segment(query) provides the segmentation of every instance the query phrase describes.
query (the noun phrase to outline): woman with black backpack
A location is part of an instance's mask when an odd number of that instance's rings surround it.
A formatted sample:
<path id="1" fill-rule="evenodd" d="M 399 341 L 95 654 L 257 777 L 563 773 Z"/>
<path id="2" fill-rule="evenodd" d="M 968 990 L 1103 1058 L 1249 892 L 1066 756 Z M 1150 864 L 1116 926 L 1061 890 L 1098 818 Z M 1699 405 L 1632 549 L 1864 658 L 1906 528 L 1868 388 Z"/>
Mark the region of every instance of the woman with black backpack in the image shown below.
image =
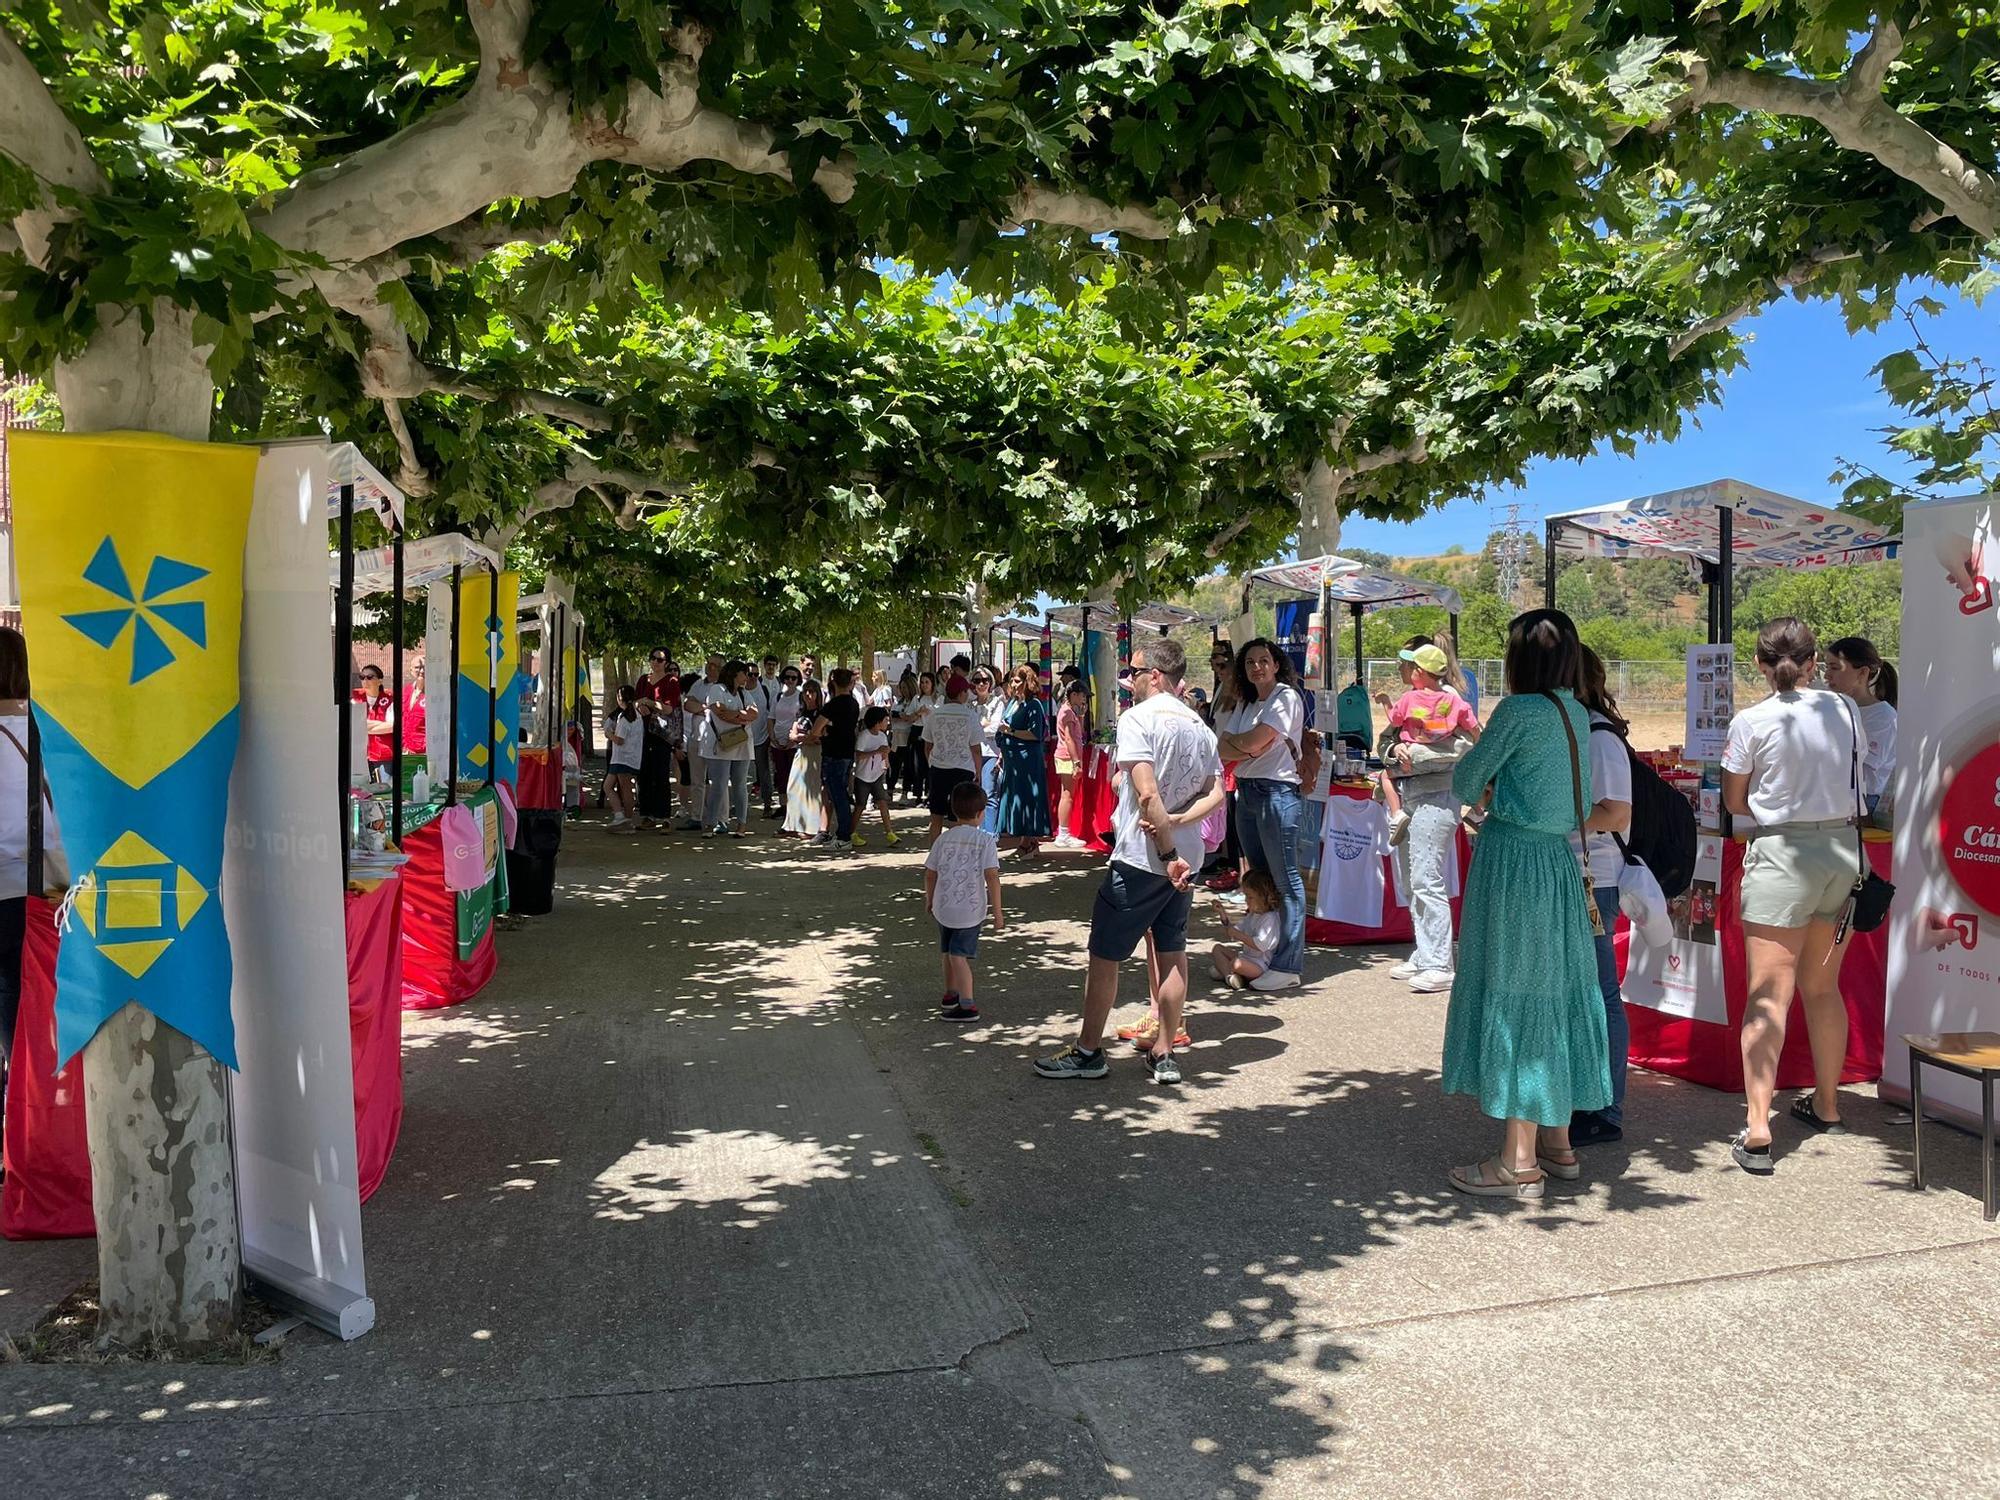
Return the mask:
<path id="1" fill-rule="evenodd" d="M 1593 649 L 1582 647 L 1578 702 L 1588 711 L 1591 725 L 1589 756 L 1593 804 L 1586 819 L 1587 855 L 1580 837 L 1571 840 L 1579 855 L 1586 858 L 1594 899 L 1602 919 L 1603 931 L 1594 935 L 1598 983 L 1604 1004 L 1611 1091 L 1610 1103 L 1602 1109 L 1576 1112 L 1571 1119 L 1570 1141 L 1573 1148 L 1618 1140 L 1622 1134 L 1622 1111 L 1628 1069 L 1629 1027 L 1622 1000 L 1613 937 L 1619 912 L 1620 878 L 1626 859 L 1616 838 L 1632 825 L 1633 785 L 1630 754 L 1625 741 L 1630 729 L 1608 688 L 1604 662 Z"/>

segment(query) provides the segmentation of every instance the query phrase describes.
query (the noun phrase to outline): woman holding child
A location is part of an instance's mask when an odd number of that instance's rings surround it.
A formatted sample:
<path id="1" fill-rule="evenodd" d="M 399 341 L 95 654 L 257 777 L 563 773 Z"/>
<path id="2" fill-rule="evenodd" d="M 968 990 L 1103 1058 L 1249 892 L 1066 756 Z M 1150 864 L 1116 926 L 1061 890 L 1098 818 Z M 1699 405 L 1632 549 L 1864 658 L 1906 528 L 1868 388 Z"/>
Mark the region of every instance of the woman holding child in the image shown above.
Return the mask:
<path id="1" fill-rule="evenodd" d="M 1408 891 L 1416 946 L 1411 958 L 1391 970 L 1391 977 L 1407 981 L 1415 993 L 1443 993 L 1451 989 L 1454 966 L 1448 872 L 1462 805 L 1452 790 L 1452 768 L 1479 733 L 1471 706 L 1449 686 L 1453 666 L 1443 649 L 1427 635 L 1410 637 L 1398 655 L 1406 692 L 1391 705 L 1383 694 L 1376 700 L 1390 709 L 1388 734 L 1394 737 L 1385 755 L 1384 792 L 1392 815 L 1391 842 L 1402 865 L 1403 884 Z"/>

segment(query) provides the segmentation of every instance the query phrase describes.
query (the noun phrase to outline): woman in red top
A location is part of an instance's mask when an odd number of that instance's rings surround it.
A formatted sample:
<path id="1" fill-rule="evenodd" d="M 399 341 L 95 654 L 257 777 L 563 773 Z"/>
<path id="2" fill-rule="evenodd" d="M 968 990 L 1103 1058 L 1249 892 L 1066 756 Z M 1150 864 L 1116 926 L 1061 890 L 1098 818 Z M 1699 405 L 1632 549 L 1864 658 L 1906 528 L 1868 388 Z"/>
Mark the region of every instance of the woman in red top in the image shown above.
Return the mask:
<path id="1" fill-rule="evenodd" d="M 404 753 L 422 755 L 427 752 L 427 698 L 425 684 L 425 663 L 420 657 L 412 667 L 413 680 L 406 686 L 402 719 Z"/>
<path id="2" fill-rule="evenodd" d="M 381 670 L 373 665 L 362 668 L 361 685 L 354 698 L 364 706 L 367 719 L 367 737 L 366 757 L 371 768 L 384 765 L 393 759 L 394 747 L 391 737 L 396 730 L 396 715 L 393 700 L 385 689 Z"/>

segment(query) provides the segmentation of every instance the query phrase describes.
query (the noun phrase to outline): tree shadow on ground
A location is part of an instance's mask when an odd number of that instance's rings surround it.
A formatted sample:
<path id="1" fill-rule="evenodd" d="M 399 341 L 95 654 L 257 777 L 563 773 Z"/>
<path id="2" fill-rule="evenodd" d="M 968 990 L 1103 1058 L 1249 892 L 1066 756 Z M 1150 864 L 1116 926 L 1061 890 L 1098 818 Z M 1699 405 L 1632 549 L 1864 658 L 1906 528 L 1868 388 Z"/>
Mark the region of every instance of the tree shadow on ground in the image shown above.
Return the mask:
<path id="1" fill-rule="evenodd" d="M 660 851 L 567 849 L 558 912 L 502 935 L 502 978 L 483 996 L 408 1026 L 404 1135 L 387 1184 L 366 1212 L 367 1259 L 382 1326 L 353 1346 L 302 1337 L 277 1371 L 0 1372 L 0 1425 L 211 1421 L 246 1412 L 300 1418 L 353 1405 L 404 1409 L 926 1371 L 1093 1437 L 1100 1473 L 1052 1437 L 1044 1453 L 1003 1447 L 954 1481 L 1024 1494 L 1260 1494 L 1336 1475 L 1342 1416 L 1326 1385 L 1359 1360 L 1357 1331 L 1406 1318 L 1611 1289 L 1686 1264 L 1688 1237 L 1715 1237 L 1708 1273 L 1785 1243 L 1714 1151 L 1734 1100 L 1637 1075 L 1627 1141 L 1589 1156 L 1587 1181 L 1536 1204 L 1481 1204 L 1449 1192 L 1442 1169 L 1488 1151 L 1494 1131 L 1466 1101 L 1443 1098 L 1434 1065 L 1441 996 L 1384 1009 L 1375 953 L 1314 951 L 1311 993 L 1202 993 L 1185 1088 L 1153 1089 L 1125 1056 L 1106 1084 L 1046 1084 L 1027 1065 L 1073 1030 L 1092 866 L 1009 870 L 1010 935 L 981 947 L 982 1022 L 960 1030 L 935 1020 L 936 933 L 921 909 L 921 862 L 904 851 L 853 858 L 772 843 L 659 839 Z M 1940 1132 L 1939 1174 L 1961 1165 Z"/>

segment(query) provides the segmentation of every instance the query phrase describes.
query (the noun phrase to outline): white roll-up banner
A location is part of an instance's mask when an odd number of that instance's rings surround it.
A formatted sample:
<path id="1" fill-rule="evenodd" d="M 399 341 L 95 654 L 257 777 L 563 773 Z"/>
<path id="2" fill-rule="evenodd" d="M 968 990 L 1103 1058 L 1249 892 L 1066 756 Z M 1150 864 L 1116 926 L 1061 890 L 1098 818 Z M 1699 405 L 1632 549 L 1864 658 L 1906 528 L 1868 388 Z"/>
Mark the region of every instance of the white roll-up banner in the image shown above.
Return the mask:
<path id="1" fill-rule="evenodd" d="M 245 1270 L 269 1293 L 344 1338 L 365 1332 L 375 1318 L 364 1280 L 349 1019 L 332 645 L 328 630 L 328 531 L 323 506 L 328 451 L 318 446 L 283 445 L 267 450 L 260 463 L 245 560 L 240 743 L 231 785 L 222 899 L 234 963 L 232 999 L 240 1066 L 231 1085 Z"/>
<path id="2" fill-rule="evenodd" d="M 1906 1100 L 1910 1081 L 1907 1035 L 2000 1030 L 2000 597 L 2000 495 L 1910 504 L 1904 512 L 1902 629 L 1895 773 L 1891 782 L 1895 829 L 1883 1093 Z M 1974 1080 L 1926 1067 L 1923 1082 L 1926 1104 L 1976 1126 L 1981 1090 Z"/>

